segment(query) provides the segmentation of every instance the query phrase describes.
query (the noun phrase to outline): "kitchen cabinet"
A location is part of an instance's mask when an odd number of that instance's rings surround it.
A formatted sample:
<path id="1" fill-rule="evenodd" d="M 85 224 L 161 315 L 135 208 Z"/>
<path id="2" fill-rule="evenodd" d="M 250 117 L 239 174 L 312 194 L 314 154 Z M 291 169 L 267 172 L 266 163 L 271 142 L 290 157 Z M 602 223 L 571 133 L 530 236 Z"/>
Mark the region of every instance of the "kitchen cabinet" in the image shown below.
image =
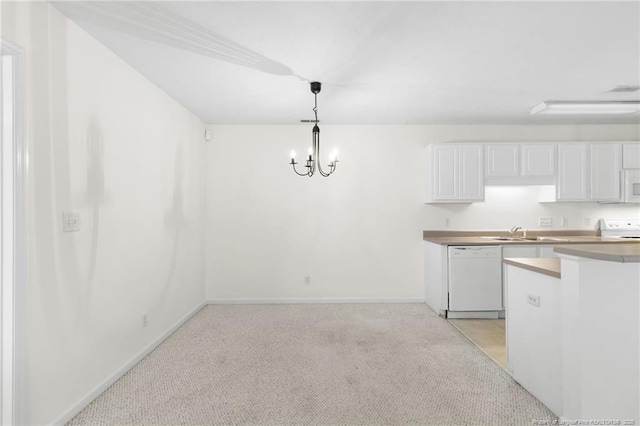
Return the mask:
<path id="1" fill-rule="evenodd" d="M 484 200 L 484 189 L 483 156 L 482 145 L 476 144 L 435 144 L 428 147 L 427 164 L 429 168 L 427 180 L 427 203 L 466 203 Z"/>
<path id="2" fill-rule="evenodd" d="M 521 147 L 521 172 L 522 176 L 531 177 L 546 177 L 551 178 L 555 177 L 555 145 L 551 144 L 523 144 Z"/>
<path id="3" fill-rule="evenodd" d="M 441 316 L 445 316 L 448 309 L 448 246 L 440 244 L 424 241 L 424 266 L 425 296 L 427 305 L 436 313 Z"/>
<path id="4" fill-rule="evenodd" d="M 537 244 L 535 245 L 507 245 L 503 246 L 503 258 L 556 258 L 558 257 L 553 250 L 555 245 L 547 244 Z"/>
<path id="5" fill-rule="evenodd" d="M 503 246 L 503 258 L 534 258 L 538 256 L 537 246 L 533 245 L 509 245 L 507 246 Z"/>
<path id="6" fill-rule="evenodd" d="M 486 183 L 490 185 L 517 185 L 552 184 L 555 176 L 555 144 L 549 144 L 529 143 L 527 144 L 489 144 L 485 146 L 485 154 L 486 162 L 485 169 Z"/>
<path id="7" fill-rule="evenodd" d="M 623 155 L 623 169 L 640 169 L 640 143 L 625 143 L 622 145 Z"/>
<path id="8" fill-rule="evenodd" d="M 611 142 L 581 143 L 567 142 L 563 143 L 471 143 L 433 144 L 428 147 L 427 203 L 467 203 L 484 201 L 484 185 L 555 185 L 555 197 L 548 197 L 544 201 L 575 202 L 597 202 L 612 203 L 623 202 L 624 195 L 622 177 L 623 169 L 640 169 L 640 142 Z"/>
<path id="9" fill-rule="evenodd" d="M 592 201 L 615 202 L 622 200 L 621 185 L 622 151 L 622 145 L 617 143 L 594 143 L 590 145 L 590 160 L 591 164 L 590 173 L 590 198 Z"/>
<path id="10" fill-rule="evenodd" d="M 486 145 L 486 178 L 497 177 L 514 177 L 520 175 L 520 146 L 513 144 L 493 144 L 489 145 Z"/>
<path id="11" fill-rule="evenodd" d="M 569 143 L 567 144 L 559 144 L 557 148 L 558 160 L 557 174 L 556 201 L 589 201 L 589 154 L 590 152 L 588 144 Z"/>
<path id="12" fill-rule="evenodd" d="M 540 245 L 536 247 L 536 256 L 534 257 L 541 258 L 558 258 L 559 256 L 555 253 L 554 249 L 555 245 Z"/>

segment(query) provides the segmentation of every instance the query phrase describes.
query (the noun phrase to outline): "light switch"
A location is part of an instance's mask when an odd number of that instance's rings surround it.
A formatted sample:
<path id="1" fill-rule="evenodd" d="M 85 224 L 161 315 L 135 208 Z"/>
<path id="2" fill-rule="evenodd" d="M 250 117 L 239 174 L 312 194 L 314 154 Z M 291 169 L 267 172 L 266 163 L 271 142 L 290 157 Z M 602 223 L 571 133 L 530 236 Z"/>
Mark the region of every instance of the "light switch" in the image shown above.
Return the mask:
<path id="1" fill-rule="evenodd" d="M 80 214 L 76 212 L 63 212 L 63 232 L 76 232 L 80 230 Z"/>

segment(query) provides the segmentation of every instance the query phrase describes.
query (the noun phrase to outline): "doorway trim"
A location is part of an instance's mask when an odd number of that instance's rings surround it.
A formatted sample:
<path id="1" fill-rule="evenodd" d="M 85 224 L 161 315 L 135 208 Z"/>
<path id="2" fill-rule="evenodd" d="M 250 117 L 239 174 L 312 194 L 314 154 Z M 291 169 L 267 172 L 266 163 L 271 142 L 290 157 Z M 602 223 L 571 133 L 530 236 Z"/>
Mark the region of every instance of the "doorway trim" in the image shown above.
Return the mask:
<path id="1" fill-rule="evenodd" d="M 25 337 L 27 266 L 27 199 L 28 153 L 25 128 L 26 94 L 26 79 L 24 53 L 21 48 L 4 40 L 0 40 L 1 63 L 0 76 L 0 84 L 5 88 L 4 78 L 12 78 L 11 93 L 2 93 L 8 97 L 0 101 L 0 111 L 5 102 L 11 102 L 12 115 L 7 119 L 12 125 L 12 133 L 8 139 L 1 137 L 0 156 L 2 163 L 0 226 L 2 230 L 2 245 L 0 264 L 0 302 L 2 307 L 0 336 L 1 366 L 2 381 L 0 387 L 0 424 L 25 424 L 25 405 L 26 365 Z M 4 137 L 3 125 L 5 121 L 3 114 L 0 118 L 0 128 Z"/>

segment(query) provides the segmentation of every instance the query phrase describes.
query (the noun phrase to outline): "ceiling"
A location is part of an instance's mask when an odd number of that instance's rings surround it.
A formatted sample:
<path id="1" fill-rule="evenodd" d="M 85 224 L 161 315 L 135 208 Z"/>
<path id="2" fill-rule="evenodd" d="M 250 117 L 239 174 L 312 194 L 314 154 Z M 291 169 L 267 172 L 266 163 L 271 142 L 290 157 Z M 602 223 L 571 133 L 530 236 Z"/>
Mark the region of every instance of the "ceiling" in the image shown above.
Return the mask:
<path id="1" fill-rule="evenodd" d="M 640 124 L 640 116 L 530 116 L 531 107 L 546 100 L 639 100 L 640 93 L 606 93 L 616 85 L 640 85 L 640 2 L 497 2 L 390 1 L 234 2 L 201 1 L 183 2 L 52 2 L 62 12 L 208 124 L 295 124 L 313 117 L 313 98 L 308 81 L 319 81 L 324 84 L 318 98 L 318 112 L 321 123 L 340 124 L 510 124 L 613 123 Z"/>

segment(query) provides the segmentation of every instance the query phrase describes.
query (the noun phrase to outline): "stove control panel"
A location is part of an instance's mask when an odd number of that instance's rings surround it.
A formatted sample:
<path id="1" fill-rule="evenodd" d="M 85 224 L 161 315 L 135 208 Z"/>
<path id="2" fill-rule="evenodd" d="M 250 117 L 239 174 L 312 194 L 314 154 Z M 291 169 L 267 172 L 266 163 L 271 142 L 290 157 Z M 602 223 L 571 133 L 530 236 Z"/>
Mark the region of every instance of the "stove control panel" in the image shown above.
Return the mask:
<path id="1" fill-rule="evenodd" d="M 602 236 L 622 236 L 631 237 L 640 236 L 640 219 L 600 219 L 600 228 Z"/>
<path id="2" fill-rule="evenodd" d="M 640 230 L 640 220 L 633 219 L 629 220 L 630 219 L 601 219 L 600 225 L 600 229 L 604 230 L 619 229 L 626 229 L 631 230 L 635 229 Z"/>

